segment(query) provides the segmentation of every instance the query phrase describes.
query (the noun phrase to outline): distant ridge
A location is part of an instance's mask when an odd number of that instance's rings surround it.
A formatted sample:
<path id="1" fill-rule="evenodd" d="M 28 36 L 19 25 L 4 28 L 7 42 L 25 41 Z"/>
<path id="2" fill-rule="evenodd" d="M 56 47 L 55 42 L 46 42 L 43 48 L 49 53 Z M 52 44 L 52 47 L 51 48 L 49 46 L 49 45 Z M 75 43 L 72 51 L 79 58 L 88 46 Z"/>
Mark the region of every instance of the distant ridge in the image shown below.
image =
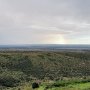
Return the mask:
<path id="1" fill-rule="evenodd" d="M 10 50 L 14 49 L 12 50 L 33 50 L 31 51 L 36 50 L 40 50 L 38 51 L 42 50 L 40 51 L 45 50 L 90 50 L 90 45 L 82 44 L 25 44 L 27 45 L 23 44 L 25 45 L 0 45 L 0 50 L 4 50 L 2 49 L 6 50 L 5 49 Z"/>

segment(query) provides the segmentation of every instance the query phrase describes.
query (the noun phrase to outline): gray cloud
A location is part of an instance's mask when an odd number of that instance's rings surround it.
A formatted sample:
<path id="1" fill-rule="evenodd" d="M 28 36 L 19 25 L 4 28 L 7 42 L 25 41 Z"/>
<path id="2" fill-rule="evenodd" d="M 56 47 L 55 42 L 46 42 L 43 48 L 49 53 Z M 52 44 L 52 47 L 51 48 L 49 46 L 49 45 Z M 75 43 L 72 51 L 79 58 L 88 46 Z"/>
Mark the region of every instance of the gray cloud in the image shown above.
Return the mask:
<path id="1" fill-rule="evenodd" d="M 57 35 L 63 36 L 64 39 L 69 42 L 66 43 L 74 43 L 74 40 L 76 41 L 75 43 L 90 43 L 89 39 L 90 39 L 89 34 L 90 36 L 90 0 L 17 0 L 19 1 L 13 0 L 0 0 L 0 40 L 1 44 L 22 43 L 53 43 L 52 37 L 53 39 L 57 37 L 59 36 Z M 79 40 L 82 40 L 82 42 L 77 41 Z M 87 39 L 88 42 L 84 41 Z M 52 41 L 47 41 L 50 40 Z M 62 43 L 64 42 L 59 42 Z"/>

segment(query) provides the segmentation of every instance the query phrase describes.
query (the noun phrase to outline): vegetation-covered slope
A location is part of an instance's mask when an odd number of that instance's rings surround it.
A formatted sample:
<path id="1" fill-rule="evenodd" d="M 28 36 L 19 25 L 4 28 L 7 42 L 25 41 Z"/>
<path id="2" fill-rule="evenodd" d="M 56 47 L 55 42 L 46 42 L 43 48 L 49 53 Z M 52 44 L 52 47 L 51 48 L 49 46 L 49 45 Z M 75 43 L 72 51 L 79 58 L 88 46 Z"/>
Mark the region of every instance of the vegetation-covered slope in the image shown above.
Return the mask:
<path id="1" fill-rule="evenodd" d="M 17 86 L 22 82 L 27 82 L 29 81 L 38 79 L 39 80 L 62 80 L 64 76 L 65 77 L 69 78 L 76 77 L 82 77 L 87 78 L 85 77 L 90 76 L 90 53 L 88 52 L 34 52 L 15 52 L 11 51 L 13 52 L 0 52 L 0 86 L 11 87 Z"/>

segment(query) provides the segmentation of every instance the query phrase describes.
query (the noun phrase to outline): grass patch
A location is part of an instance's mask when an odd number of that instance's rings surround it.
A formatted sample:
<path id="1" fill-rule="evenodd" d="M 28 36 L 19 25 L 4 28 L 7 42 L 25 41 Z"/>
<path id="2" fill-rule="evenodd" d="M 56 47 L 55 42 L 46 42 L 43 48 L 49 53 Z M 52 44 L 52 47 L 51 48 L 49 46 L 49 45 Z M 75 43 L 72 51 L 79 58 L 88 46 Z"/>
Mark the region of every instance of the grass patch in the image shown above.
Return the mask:
<path id="1" fill-rule="evenodd" d="M 90 90 L 90 81 L 88 80 L 69 80 L 67 81 L 60 81 L 56 82 L 49 84 L 51 83 L 46 84 L 46 87 L 44 84 L 41 88 L 43 89 L 37 89 L 40 90 Z"/>

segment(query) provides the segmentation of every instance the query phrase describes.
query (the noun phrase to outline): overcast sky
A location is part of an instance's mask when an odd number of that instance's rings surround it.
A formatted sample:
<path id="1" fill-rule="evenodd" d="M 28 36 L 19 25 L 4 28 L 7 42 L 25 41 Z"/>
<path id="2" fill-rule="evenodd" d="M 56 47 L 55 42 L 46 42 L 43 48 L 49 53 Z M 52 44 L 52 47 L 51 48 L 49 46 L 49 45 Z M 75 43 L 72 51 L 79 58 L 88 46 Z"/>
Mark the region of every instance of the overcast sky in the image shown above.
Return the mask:
<path id="1" fill-rule="evenodd" d="M 0 0 L 0 44 L 90 44 L 90 0 Z"/>

